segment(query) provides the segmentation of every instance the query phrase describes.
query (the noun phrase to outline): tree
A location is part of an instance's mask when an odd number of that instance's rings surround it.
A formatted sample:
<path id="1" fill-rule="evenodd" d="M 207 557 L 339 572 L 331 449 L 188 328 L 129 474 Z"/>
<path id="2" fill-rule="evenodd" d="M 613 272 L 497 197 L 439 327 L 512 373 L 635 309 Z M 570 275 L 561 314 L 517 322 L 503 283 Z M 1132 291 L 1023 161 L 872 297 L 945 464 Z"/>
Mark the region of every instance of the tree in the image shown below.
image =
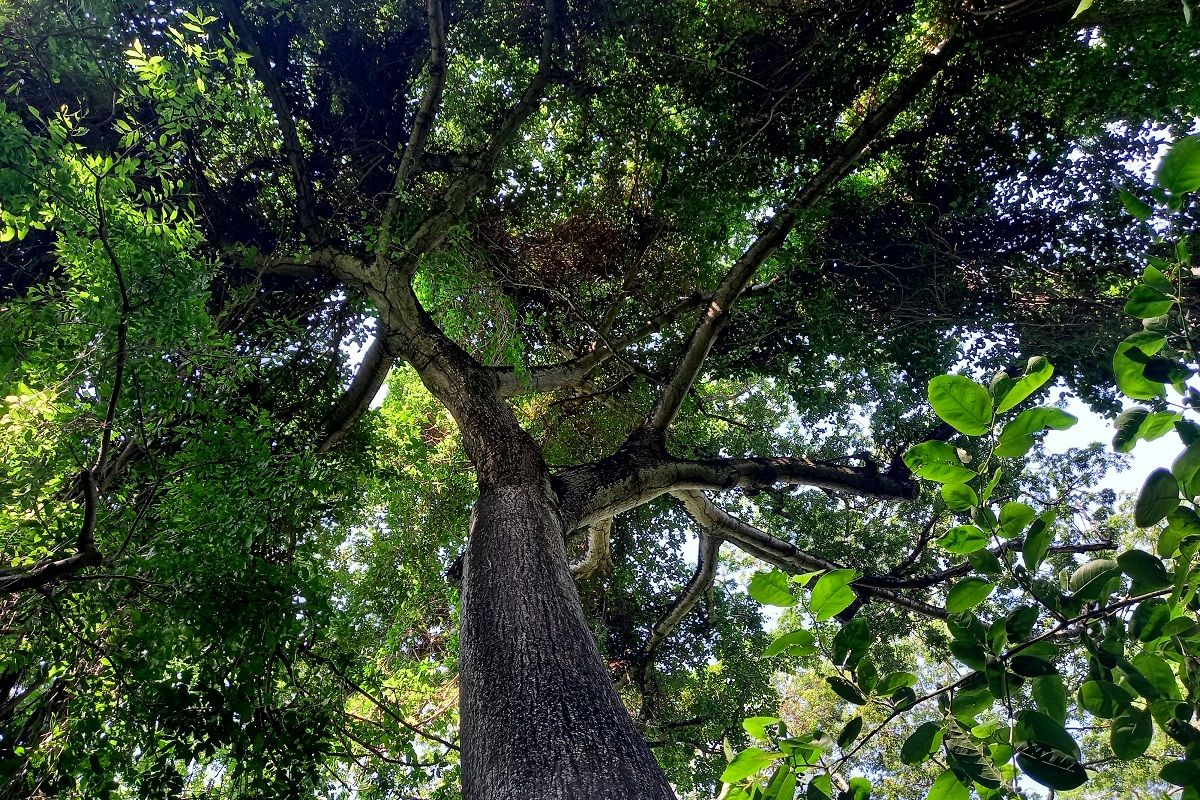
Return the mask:
<path id="1" fill-rule="evenodd" d="M 14 532 L 3 582 L 10 653 L 1 669 L 8 794 L 177 793 L 219 765 L 233 776 L 213 792 L 300 795 L 343 779 L 329 763 L 367 758 L 422 777 L 458 759 L 464 797 L 673 796 L 644 734 L 709 654 L 699 646 L 672 669 L 657 666 L 665 641 L 712 587 L 723 541 L 790 572 L 826 571 L 848 616 L 886 608 L 943 618 L 928 591 L 965 572 L 924 548 L 939 523 L 927 505 L 854 507 L 842 498 L 917 499 L 905 446 L 949 438 L 910 413 L 928 379 L 975 351 L 1002 365 L 1038 342 L 1081 390 L 1103 396 L 1086 343 L 1110 320 L 1146 230 L 1095 243 L 1116 202 L 1066 231 L 1050 223 L 1075 219 L 1073 175 L 1045 177 L 1076 146 L 1107 168 L 1143 147 L 1146 119 L 1185 128 L 1196 107 L 1174 76 L 1196 44 L 1159 3 L 1105 3 L 1081 30 L 1064 3 L 969 4 L 856 2 L 834 10 L 777 4 L 278 4 L 220 0 L 214 9 L 20 3 L 5 11 L 6 96 L 0 146 L 5 252 L 6 526 Z M 447 618 L 434 616 L 423 641 L 375 642 L 388 603 L 358 572 L 391 582 L 404 572 L 412 603 L 453 608 L 461 622 L 456 659 L 460 699 L 457 741 L 398 710 L 361 678 L 400 679 L 386 664 L 444 652 Z M 700 526 L 698 568 L 676 599 L 647 619 L 636 582 L 665 548 L 633 542 L 673 535 L 687 515 Z M 625 597 L 582 582 L 589 608 L 606 602 L 603 660 L 576 582 L 639 545 L 653 552 L 628 572 Z M 819 526 L 860 525 L 858 542 L 798 547 L 769 512 Z M 712 614 L 729 631 L 730 660 L 752 651 L 753 609 L 730 602 Z M 1097 269 L 1069 264 L 1046 281 L 1038 266 L 1053 253 L 1084 264 L 1101 252 L 1116 254 Z M 870 435 L 843 426 L 823 437 L 816 425 L 846 420 L 872 408 Z M 860 547 L 873 536 L 894 560 L 886 571 Z M 764 668 L 746 665 L 738 685 L 767 690 Z M 436 568 L 448 566 L 461 595 L 433 583 Z M 741 491 L 744 520 L 713 495 Z M 383 752 L 370 743 L 403 732 L 409 743 Z M 1099 78 L 1112 91 L 1080 101 L 1081 89 Z M 389 379 L 389 405 L 368 408 Z"/>

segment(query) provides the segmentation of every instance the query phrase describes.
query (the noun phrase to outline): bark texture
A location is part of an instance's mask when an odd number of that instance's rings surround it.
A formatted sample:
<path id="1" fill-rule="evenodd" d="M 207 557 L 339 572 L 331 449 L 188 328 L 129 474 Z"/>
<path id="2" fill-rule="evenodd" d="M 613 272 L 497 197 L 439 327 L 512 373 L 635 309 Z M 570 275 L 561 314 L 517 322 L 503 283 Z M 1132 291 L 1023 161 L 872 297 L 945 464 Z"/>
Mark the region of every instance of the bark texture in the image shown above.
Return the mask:
<path id="1" fill-rule="evenodd" d="M 461 658 L 461 729 L 464 800 L 526 800 L 530 798 L 675 798 L 653 756 L 618 697 L 589 630 L 568 564 L 561 517 L 547 481 L 537 485 L 503 485 L 484 490 L 475 508 L 463 576 L 463 628 Z"/>

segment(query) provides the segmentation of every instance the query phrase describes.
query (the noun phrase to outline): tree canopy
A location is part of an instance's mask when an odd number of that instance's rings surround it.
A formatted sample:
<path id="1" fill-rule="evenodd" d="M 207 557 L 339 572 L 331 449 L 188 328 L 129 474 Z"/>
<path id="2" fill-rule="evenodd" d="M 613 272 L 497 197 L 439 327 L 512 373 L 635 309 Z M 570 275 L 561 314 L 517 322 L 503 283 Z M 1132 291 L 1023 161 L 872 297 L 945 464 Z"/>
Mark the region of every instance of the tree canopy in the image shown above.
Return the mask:
<path id="1" fill-rule="evenodd" d="M 1190 234 L 1197 222 L 1200 33 L 1174 0 L 922 2 L 762 0 L 189 2 L 8 0 L 0 15 L 0 798 L 466 798 L 635 797 L 987 799 L 1056 789 L 1097 795 L 1159 790 L 1194 800 L 1200 782 L 1197 465 Z M 1176 431 L 1184 453 L 1124 506 L 1097 482 L 1136 443 Z M 1115 444 L 1049 453 L 1040 439 L 1075 422 L 1056 400 L 1068 391 L 1118 418 Z"/>

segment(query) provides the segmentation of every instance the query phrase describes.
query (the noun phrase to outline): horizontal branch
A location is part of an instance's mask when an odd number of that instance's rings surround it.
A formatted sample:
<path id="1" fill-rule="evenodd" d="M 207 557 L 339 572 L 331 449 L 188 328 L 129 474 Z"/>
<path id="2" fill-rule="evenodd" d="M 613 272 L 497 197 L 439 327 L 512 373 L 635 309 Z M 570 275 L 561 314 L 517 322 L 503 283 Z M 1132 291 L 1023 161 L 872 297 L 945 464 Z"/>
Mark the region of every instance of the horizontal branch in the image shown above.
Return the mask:
<path id="1" fill-rule="evenodd" d="M 317 454 L 325 454 L 343 438 L 357 419 L 366 411 L 384 383 L 395 361 L 394 356 L 387 352 L 386 334 L 381 325 L 371 345 L 367 350 L 351 384 L 329 413 L 323 437 L 316 449 Z"/>
<path id="2" fill-rule="evenodd" d="M 822 463 L 799 457 L 743 458 L 692 460 L 623 450 L 599 462 L 565 470 L 553 477 L 569 529 L 618 514 L 644 504 L 667 492 L 690 490 L 764 489 L 774 485 L 804 485 L 861 496 L 888 499 L 914 499 L 918 487 L 909 477 L 899 478 L 872 468 Z"/>
<path id="3" fill-rule="evenodd" d="M 790 574 L 813 571 L 841 569 L 842 565 L 807 552 L 784 540 L 769 534 L 722 509 L 700 492 L 689 491 L 672 493 L 684 506 L 690 516 L 715 534 L 720 536 L 751 555 Z M 940 619 L 945 618 L 946 612 L 936 606 L 905 596 L 893 589 L 876 586 L 871 576 L 864 576 L 851 584 L 857 594 L 864 598 L 877 598 L 922 615 Z"/>

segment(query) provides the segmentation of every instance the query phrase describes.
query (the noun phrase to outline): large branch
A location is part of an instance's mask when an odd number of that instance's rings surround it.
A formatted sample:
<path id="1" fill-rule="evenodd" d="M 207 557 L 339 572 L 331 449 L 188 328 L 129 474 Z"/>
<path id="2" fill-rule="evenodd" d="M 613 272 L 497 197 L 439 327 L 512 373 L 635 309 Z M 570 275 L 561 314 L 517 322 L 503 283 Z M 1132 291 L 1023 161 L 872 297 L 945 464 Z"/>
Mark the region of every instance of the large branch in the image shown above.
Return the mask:
<path id="1" fill-rule="evenodd" d="M 700 492 L 690 491 L 672 493 L 682 503 L 689 514 L 699 523 L 751 555 L 788 573 L 841 569 L 841 565 L 802 550 L 791 543 L 773 536 L 738 518 L 718 506 Z M 851 584 L 858 596 L 865 598 L 876 598 L 925 616 L 942 619 L 947 615 L 944 609 L 916 599 L 905 596 L 895 589 L 876 585 L 872 576 L 863 576 Z"/>
<path id="2" fill-rule="evenodd" d="M 855 468 L 842 464 L 826 464 L 799 457 L 741 458 L 693 460 L 627 451 L 620 451 L 602 461 L 561 471 L 554 478 L 568 530 L 610 517 L 644 504 L 667 492 L 690 490 L 764 489 L 776 485 L 801 485 L 883 499 L 913 499 L 917 493 L 917 485 L 907 477 L 899 479 L 870 467 Z"/>
<path id="3" fill-rule="evenodd" d="M 866 152 L 872 141 L 894 121 L 928 85 L 962 44 L 959 39 L 948 39 L 924 56 L 917 68 L 901 82 L 882 104 L 867 116 L 834 156 L 775 215 L 765 231 L 742 254 L 720 282 L 709 304 L 695 326 L 675 372 L 654 403 L 641 428 L 631 436 L 631 440 L 661 447 L 665 430 L 670 426 L 701 369 L 720 331 L 728 321 L 731 309 L 753 276 L 784 242 L 804 211 L 812 207 L 849 172 L 856 161 Z"/>
<path id="4" fill-rule="evenodd" d="M 283 139 L 283 149 L 295 184 L 297 196 L 296 201 L 300 227 L 308 239 L 315 242 L 318 238 L 316 225 L 314 193 L 303 150 L 292 113 L 281 86 L 258 42 L 256 33 L 243 14 L 238 0 L 218 0 L 219 5 L 242 45 L 246 48 L 251 57 L 250 64 L 266 93 Z"/>
<path id="5" fill-rule="evenodd" d="M 367 410 L 382 386 L 395 362 L 395 357 L 388 352 L 386 332 L 381 324 L 373 342 L 366 352 L 350 385 L 328 415 L 324 435 L 316 449 L 317 454 L 325 454 L 344 437 L 358 417 Z"/>

